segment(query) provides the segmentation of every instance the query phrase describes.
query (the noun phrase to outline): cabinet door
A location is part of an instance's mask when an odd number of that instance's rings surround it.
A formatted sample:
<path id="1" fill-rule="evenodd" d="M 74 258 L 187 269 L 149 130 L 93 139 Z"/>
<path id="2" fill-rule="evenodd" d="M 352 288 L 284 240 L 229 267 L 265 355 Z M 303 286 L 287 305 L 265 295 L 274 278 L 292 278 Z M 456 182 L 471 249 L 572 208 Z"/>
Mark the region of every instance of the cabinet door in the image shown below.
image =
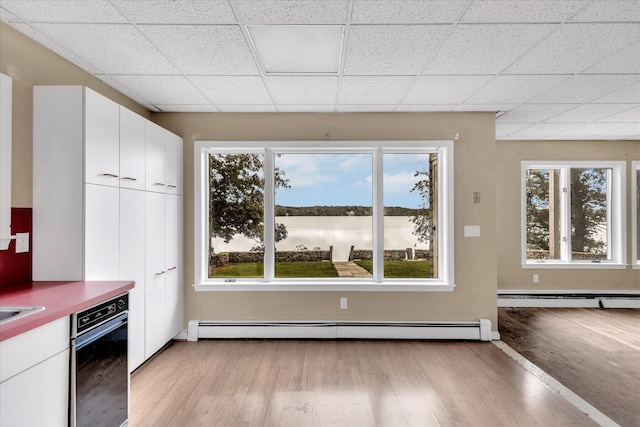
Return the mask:
<path id="1" fill-rule="evenodd" d="M 165 138 L 165 169 L 167 186 L 165 191 L 170 194 L 182 194 L 182 138 L 170 132 L 166 131 Z"/>
<path id="2" fill-rule="evenodd" d="M 145 267 L 146 260 L 145 256 L 146 244 L 145 237 L 146 203 L 145 192 L 120 188 L 120 280 L 135 280 L 135 287 L 129 291 L 129 322 L 128 327 L 129 339 L 128 364 L 130 373 L 145 361 Z"/>
<path id="3" fill-rule="evenodd" d="M 89 183 L 113 186 L 119 187 L 119 105 L 107 98 L 85 87 L 85 182 Z"/>
<path id="4" fill-rule="evenodd" d="M 146 192 L 146 236 L 145 309 L 145 358 L 149 358 L 166 343 L 165 294 L 166 271 L 165 262 L 165 195 L 161 193 Z"/>
<path id="5" fill-rule="evenodd" d="M 146 121 L 146 190 L 156 192 L 165 192 L 166 187 L 165 168 L 165 130 L 159 126 L 152 122 Z"/>
<path id="6" fill-rule="evenodd" d="M 143 190 L 145 189 L 145 138 L 146 120 L 142 117 L 124 107 L 120 107 L 120 187 Z"/>
<path id="7" fill-rule="evenodd" d="M 165 253 L 167 270 L 166 281 L 165 309 L 166 313 L 166 339 L 170 341 L 183 327 L 183 284 L 182 251 L 181 239 L 182 229 L 182 197 L 174 195 L 165 195 L 166 217 L 166 244 Z"/>
<path id="8" fill-rule="evenodd" d="M 119 188 L 97 185 L 85 184 L 85 280 L 117 280 L 119 276 Z"/>

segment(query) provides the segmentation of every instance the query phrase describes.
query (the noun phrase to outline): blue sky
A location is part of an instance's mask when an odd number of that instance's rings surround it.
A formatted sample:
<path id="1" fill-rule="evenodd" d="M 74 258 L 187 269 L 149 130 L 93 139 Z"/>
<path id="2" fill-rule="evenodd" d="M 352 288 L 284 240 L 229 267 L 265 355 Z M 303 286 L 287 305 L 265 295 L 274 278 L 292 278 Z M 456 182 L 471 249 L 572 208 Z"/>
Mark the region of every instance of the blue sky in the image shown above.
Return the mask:
<path id="1" fill-rule="evenodd" d="M 347 206 L 351 205 L 372 206 L 372 154 L 284 154 L 275 158 L 276 166 L 285 172 L 285 176 L 290 180 L 291 189 L 276 189 L 276 204 L 284 206 Z M 418 207 L 420 203 L 419 195 L 411 191 L 416 179 L 413 175 L 416 170 L 426 168 L 428 164 L 428 155 L 414 154 L 384 154 L 384 205 L 389 206 Z"/>

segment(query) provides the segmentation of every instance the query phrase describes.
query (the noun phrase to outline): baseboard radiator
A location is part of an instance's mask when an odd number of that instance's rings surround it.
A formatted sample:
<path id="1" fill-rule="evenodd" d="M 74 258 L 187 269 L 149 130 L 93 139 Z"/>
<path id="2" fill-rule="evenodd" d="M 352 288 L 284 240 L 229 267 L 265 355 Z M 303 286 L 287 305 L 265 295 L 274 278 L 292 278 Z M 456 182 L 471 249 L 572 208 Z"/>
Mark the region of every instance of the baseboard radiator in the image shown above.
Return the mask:
<path id="1" fill-rule="evenodd" d="M 640 291 L 627 291 L 621 292 L 609 291 L 513 291 L 498 291 L 498 307 L 544 307 L 569 308 L 573 307 L 594 308 L 640 308 Z"/>
<path id="2" fill-rule="evenodd" d="M 271 321 L 267 322 L 257 321 L 214 321 L 192 320 L 188 322 L 187 341 L 195 341 L 208 338 L 213 339 L 392 339 L 415 340 L 473 340 L 488 341 L 492 340 L 491 323 L 490 319 L 480 319 L 476 321 L 460 322 L 319 322 Z"/>

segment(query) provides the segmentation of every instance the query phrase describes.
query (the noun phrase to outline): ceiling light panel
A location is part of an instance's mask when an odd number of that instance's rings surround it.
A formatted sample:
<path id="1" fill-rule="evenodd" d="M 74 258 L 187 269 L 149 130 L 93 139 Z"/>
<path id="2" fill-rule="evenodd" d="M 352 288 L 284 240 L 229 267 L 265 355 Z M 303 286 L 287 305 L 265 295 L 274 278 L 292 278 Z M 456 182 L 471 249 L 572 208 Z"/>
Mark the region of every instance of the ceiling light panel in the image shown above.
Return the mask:
<path id="1" fill-rule="evenodd" d="M 577 1 L 561 0 L 563 1 L 553 0 L 523 1 L 519 0 L 515 1 L 501 0 L 487 0 L 483 1 L 474 1 L 461 19 L 461 22 L 488 23 L 527 23 L 562 22 L 567 20 L 590 2 L 585 0 Z"/>
<path id="2" fill-rule="evenodd" d="M 599 0 L 592 3 L 573 18 L 572 21 L 581 22 L 640 22 L 640 3 L 636 0 Z"/>
<path id="3" fill-rule="evenodd" d="M 413 77 L 397 76 L 343 76 L 340 90 L 339 101 L 340 104 L 398 104 L 414 79 Z"/>
<path id="4" fill-rule="evenodd" d="M 579 75 L 571 78 L 563 84 L 548 91 L 533 99 L 531 102 L 536 103 L 587 103 L 635 83 L 640 79 L 640 76 L 620 75 Z M 604 101 L 598 100 L 599 104 Z"/>
<path id="5" fill-rule="evenodd" d="M 173 24 L 209 24 L 216 23 L 223 24 L 236 23 L 236 18 L 227 0 L 182 0 L 178 1 L 170 0 L 113 0 L 111 1 L 131 22 L 140 23 Z"/>
<path id="6" fill-rule="evenodd" d="M 246 26 L 265 73 L 337 73 L 339 69 L 344 29 L 343 25 L 253 25 Z"/>
<path id="7" fill-rule="evenodd" d="M 420 76 L 403 101 L 403 104 L 445 104 L 452 103 L 457 104 L 463 102 L 478 90 L 492 78 L 492 76 Z"/>
<path id="8" fill-rule="evenodd" d="M 266 80 L 274 99 L 277 104 L 329 104 L 333 105 L 335 103 L 338 84 L 338 76 L 267 76 Z"/>
<path id="9" fill-rule="evenodd" d="M 496 74 L 501 72 L 517 59 L 560 26 L 552 24 L 540 25 L 512 24 L 490 25 L 480 24 L 476 25 L 457 25 L 426 69 L 424 74 Z"/>
<path id="10" fill-rule="evenodd" d="M 178 73 L 174 66 L 132 25 L 119 24 L 113 25 L 61 24 L 36 23 L 31 26 L 41 32 L 75 55 L 79 56 L 104 73 L 111 74 L 173 74 Z"/>
<path id="11" fill-rule="evenodd" d="M 581 104 L 524 104 L 512 109 L 497 119 L 497 123 L 533 123 L 540 122 L 579 106 Z"/>
<path id="12" fill-rule="evenodd" d="M 563 122 L 567 123 L 571 122 L 586 123 L 598 120 L 621 112 L 629 109 L 632 105 L 620 104 L 585 104 L 576 108 L 548 119 L 547 122 Z"/>
<path id="13" fill-rule="evenodd" d="M 640 42 L 637 42 L 608 57 L 593 67 L 585 71 L 588 73 L 597 73 L 601 74 L 612 73 L 619 73 L 640 74 Z"/>
<path id="14" fill-rule="evenodd" d="M 538 75 L 526 76 L 500 75 L 495 78 L 466 101 L 465 104 L 521 104 L 568 79 L 568 76 L 552 75 Z"/>
<path id="15" fill-rule="evenodd" d="M 469 3 L 467 0 L 458 1 L 456 0 L 438 1 L 410 0 L 379 0 L 375 1 L 365 0 L 354 0 L 351 21 L 353 23 L 396 23 L 401 24 L 424 23 L 454 23 Z"/>
<path id="16" fill-rule="evenodd" d="M 257 75 L 259 71 L 246 43 L 241 30 L 238 26 L 222 25 L 218 26 L 208 25 L 139 25 L 140 29 L 156 46 L 160 46 L 165 56 L 183 73 L 189 75 Z"/>
<path id="17" fill-rule="evenodd" d="M 210 103 L 184 76 L 140 76 L 128 75 L 126 76 L 110 76 L 115 80 L 133 92 L 137 93 L 154 105 L 171 104 L 206 104 Z"/>
<path id="18" fill-rule="evenodd" d="M 300 24 L 304 23 L 315 24 L 333 24 L 346 22 L 348 10 L 348 0 L 270 0 L 266 1 L 246 0 L 232 0 L 231 2 L 238 14 L 238 19 L 242 22 L 256 24 Z"/>
<path id="19" fill-rule="evenodd" d="M 268 104 L 272 102 L 268 92 L 264 85 L 261 77 L 257 76 L 194 76 L 190 78 L 193 84 L 215 104 Z"/>
<path id="20" fill-rule="evenodd" d="M 565 24 L 561 29 L 539 44 L 505 71 L 509 73 L 579 73 L 593 66 L 609 56 L 614 52 L 624 48 L 633 43 L 640 41 L 640 25 L 634 24 Z"/>
<path id="21" fill-rule="evenodd" d="M 1 5 L 3 8 L 22 20 L 40 22 L 73 23 L 122 23 L 126 22 L 125 18 L 111 5 L 109 1 L 77 0 L 73 1 L 47 0 L 49 1 L 35 0 L 28 1 L 20 0 L 2 0 Z"/>
<path id="22" fill-rule="evenodd" d="M 351 25 L 344 67 L 344 73 L 354 75 L 417 75 L 422 71 L 428 59 L 433 55 L 450 28 L 448 25 Z"/>

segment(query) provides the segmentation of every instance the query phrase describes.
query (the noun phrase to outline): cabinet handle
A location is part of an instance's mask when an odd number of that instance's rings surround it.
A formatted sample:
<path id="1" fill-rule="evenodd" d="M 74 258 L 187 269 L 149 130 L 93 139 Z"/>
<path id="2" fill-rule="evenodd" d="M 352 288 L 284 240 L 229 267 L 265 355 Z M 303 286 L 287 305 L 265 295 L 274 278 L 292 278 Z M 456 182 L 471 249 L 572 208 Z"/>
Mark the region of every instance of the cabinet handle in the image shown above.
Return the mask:
<path id="1" fill-rule="evenodd" d="M 175 266 L 167 269 L 169 270 L 167 271 L 172 271 L 177 269 L 177 267 Z"/>
<path id="2" fill-rule="evenodd" d="M 155 182 L 154 185 L 161 186 L 166 186 L 166 184 L 159 182 Z"/>
<path id="3" fill-rule="evenodd" d="M 156 272 L 154 276 L 159 276 L 165 274 L 165 271 L 161 271 L 161 272 L 157 273 Z"/>
<path id="4" fill-rule="evenodd" d="M 131 181 L 137 181 L 137 179 L 132 177 L 123 177 L 120 179 Z"/>
<path id="5" fill-rule="evenodd" d="M 177 186 L 176 185 L 172 185 L 170 184 L 166 186 L 169 188 L 177 188 Z"/>
<path id="6" fill-rule="evenodd" d="M 119 175 L 109 173 L 104 173 L 100 175 L 106 177 L 110 177 L 117 178 L 118 176 Z"/>

